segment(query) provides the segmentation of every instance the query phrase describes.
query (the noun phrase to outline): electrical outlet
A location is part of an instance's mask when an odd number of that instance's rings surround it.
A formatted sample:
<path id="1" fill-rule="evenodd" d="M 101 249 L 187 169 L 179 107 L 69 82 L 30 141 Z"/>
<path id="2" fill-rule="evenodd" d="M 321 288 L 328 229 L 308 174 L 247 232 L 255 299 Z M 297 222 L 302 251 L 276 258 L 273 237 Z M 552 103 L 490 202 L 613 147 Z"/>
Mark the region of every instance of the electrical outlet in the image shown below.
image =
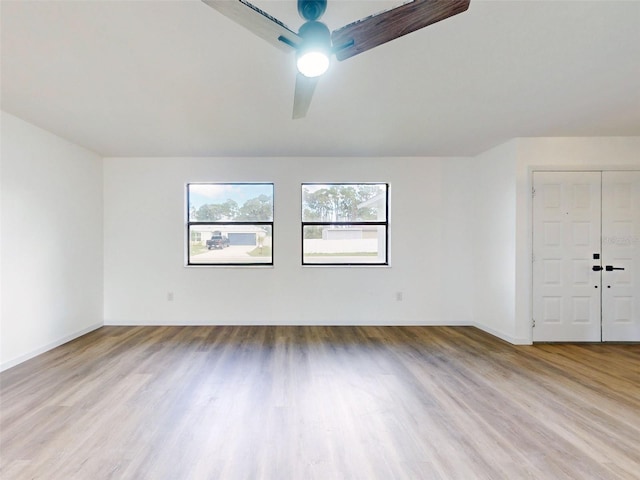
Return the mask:
<path id="1" fill-rule="evenodd" d="M 399 291 L 400 292 L 396 292 L 395 299 L 396 297 L 396 301 L 402 301 L 403 299 L 403 292 Z"/>
<path id="2" fill-rule="evenodd" d="M 168 292 L 167 295 L 167 301 L 173 301 L 174 299 L 174 293 L 172 292 Z"/>

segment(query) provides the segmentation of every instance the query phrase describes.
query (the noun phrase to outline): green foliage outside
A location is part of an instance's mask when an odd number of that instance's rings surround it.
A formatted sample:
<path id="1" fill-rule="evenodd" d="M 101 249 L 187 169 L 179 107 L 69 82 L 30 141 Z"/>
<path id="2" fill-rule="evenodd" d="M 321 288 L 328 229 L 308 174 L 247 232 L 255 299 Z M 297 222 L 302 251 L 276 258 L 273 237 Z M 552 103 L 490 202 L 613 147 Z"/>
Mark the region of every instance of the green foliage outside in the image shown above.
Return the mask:
<path id="1" fill-rule="evenodd" d="M 304 229 L 304 238 L 307 239 L 322 239 L 322 230 L 327 227 L 319 226 L 306 226 Z"/>
<path id="2" fill-rule="evenodd" d="M 376 221 L 378 217 L 377 209 L 372 207 L 357 207 L 380 193 L 380 185 L 333 185 L 313 191 L 305 187 L 303 191 L 303 221 L 334 222 Z"/>
<path id="3" fill-rule="evenodd" d="M 249 256 L 256 257 L 270 257 L 272 254 L 272 250 L 271 246 L 267 245 L 268 246 L 263 246 L 261 247 L 259 246 L 249 252 L 248 253 Z"/>
<path id="4" fill-rule="evenodd" d="M 207 251 L 207 247 L 206 246 L 199 243 L 191 243 L 190 248 L 190 255 L 196 255 L 201 254 Z"/>
<path id="5" fill-rule="evenodd" d="M 202 205 L 197 210 L 193 206 L 190 212 L 190 216 L 193 220 L 202 222 L 227 221 L 272 221 L 273 203 L 272 197 L 264 194 L 255 198 L 247 200 L 241 207 L 233 200 L 229 199 L 223 203 Z"/>

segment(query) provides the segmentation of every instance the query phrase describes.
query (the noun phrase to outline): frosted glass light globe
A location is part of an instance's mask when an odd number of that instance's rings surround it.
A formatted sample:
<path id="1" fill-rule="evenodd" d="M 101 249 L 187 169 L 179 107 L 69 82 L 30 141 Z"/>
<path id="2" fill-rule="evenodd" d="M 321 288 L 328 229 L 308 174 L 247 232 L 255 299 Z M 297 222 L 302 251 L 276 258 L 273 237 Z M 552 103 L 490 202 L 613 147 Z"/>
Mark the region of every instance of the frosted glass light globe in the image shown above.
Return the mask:
<path id="1" fill-rule="evenodd" d="M 297 60 L 297 67 L 299 72 L 305 76 L 310 78 L 317 77 L 323 74 L 328 70 L 330 62 L 328 55 L 326 53 L 319 51 L 309 51 L 300 55 Z"/>

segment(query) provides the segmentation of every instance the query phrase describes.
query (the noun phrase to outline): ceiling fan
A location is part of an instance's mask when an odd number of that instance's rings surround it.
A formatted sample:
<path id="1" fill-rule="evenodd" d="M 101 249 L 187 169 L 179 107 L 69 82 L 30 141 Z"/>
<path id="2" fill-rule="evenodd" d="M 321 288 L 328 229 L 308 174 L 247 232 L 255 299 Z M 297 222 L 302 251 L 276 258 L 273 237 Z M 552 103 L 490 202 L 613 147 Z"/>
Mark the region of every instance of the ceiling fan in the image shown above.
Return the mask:
<path id="1" fill-rule="evenodd" d="M 306 116 L 319 77 L 329 68 L 330 55 L 334 54 L 337 60 L 341 61 L 407 34 L 467 10 L 471 0 L 414 0 L 386 11 L 363 18 L 331 32 L 325 24 L 319 21 L 326 9 L 327 0 L 297 0 L 298 13 L 305 21 L 297 34 L 280 21 L 246 0 L 201 0 L 222 14 L 283 51 L 296 51 L 298 72 L 296 80 L 293 111 L 293 119 Z"/>

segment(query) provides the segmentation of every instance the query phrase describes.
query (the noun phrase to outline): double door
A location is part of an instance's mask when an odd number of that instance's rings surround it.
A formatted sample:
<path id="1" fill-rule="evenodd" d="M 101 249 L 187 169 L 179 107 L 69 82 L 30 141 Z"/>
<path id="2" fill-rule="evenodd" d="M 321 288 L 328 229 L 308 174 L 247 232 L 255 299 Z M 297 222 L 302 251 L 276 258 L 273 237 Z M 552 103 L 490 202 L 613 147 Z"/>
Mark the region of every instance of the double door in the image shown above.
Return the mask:
<path id="1" fill-rule="evenodd" d="M 597 342 L 604 341 L 640 341 L 640 171 L 619 171 L 615 172 L 533 172 L 533 341 L 545 341 Z"/>

